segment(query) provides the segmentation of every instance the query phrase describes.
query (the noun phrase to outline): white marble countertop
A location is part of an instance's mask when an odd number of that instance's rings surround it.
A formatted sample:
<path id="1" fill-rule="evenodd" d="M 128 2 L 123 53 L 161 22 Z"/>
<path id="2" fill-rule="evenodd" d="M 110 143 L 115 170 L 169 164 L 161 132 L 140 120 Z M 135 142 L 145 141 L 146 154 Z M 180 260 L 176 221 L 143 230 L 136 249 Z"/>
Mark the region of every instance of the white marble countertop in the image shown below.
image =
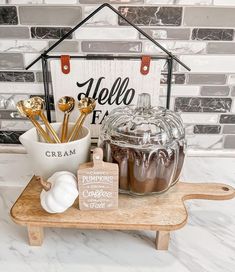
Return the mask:
<path id="1" fill-rule="evenodd" d="M 45 239 L 42 247 L 32 247 L 28 245 L 26 229 L 13 223 L 9 216 L 9 210 L 21 191 L 32 175 L 25 154 L 0 154 L 0 271 L 6 272 L 19 271 L 26 272 L 30 271 L 39 272 L 43 271 L 52 272 L 94 271 L 105 272 L 126 271 L 130 272 L 134 271 L 183 272 L 235 272 L 235 199 L 224 201 L 213 201 L 201 200 L 187 201 L 186 205 L 189 212 L 188 224 L 183 228 L 172 233 L 169 251 L 156 251 L 154 245 L 155 232 L 146 231 L 119 231 L 64 229 L 46 229 L 45 234 Z M 235 186 L 235 158 L 228 158 L 187 157 L 181 180 L 196 182 L 222 182 Z"/>

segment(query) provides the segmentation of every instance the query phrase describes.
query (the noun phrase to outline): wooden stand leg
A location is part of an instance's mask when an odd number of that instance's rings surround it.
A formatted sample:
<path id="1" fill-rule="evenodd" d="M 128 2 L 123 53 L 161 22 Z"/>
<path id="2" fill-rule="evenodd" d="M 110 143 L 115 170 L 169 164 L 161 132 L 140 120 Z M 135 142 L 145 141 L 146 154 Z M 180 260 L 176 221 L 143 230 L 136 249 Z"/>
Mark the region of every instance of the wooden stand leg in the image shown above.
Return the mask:
<path id="1" fill-rule="evenodd" d="M 170 232 L 166 231 L 157 231 L 156 234 L 156 238 L 155 243 L 157 251 L 158 250 L 168 250 L 169 243 L 170 237 Z"/>
<path id="2" fill-rule="evenodd" d="M 28 232 L 29 244 L 32 246 L 41 246 L 43 242 L 43 236 L 44 238 L 43 232 L 43 228 L 41 227 L 29 225 L 27 227 Z"/>

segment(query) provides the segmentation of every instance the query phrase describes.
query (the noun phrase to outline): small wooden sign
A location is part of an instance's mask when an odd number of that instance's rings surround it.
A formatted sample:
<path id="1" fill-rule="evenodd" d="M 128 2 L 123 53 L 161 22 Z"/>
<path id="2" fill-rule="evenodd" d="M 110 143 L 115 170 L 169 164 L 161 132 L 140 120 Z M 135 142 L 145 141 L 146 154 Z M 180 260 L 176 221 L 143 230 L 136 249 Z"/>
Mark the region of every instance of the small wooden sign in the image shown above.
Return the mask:
<path id="1" fill-rule="evenodd" d="M 118 165 L 116 164 L 103 162 L 103 150 L 100 148 L 96 148 L 93 153 L 93 162 L 91 162 L 80 165 L 77 174 L 78 178 L 79 198 L 79 206 L 80 210 L 109 210 L 118 208 L 118 185 L 119 181 L 118 176 Z"/>

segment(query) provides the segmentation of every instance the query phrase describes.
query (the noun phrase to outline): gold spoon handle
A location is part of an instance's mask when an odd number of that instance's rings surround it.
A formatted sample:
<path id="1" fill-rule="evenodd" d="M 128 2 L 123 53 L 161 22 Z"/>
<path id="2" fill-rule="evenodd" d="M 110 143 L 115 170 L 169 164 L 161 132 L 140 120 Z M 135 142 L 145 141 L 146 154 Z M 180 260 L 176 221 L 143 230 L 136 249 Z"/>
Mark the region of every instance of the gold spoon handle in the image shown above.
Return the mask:
<path id="1" fill-rule="evenodd" d="M 61 143 L 61 142 L 55 131 L 48 121 L 46 117 L 42 111 L 40 114 L 40 116 L 45 125 L 52 135 L 56 143 Z"/>
<path id="2" fill-rule="evenodd" d="M 43 129 L 39 123 L 32 117 L 28 116 L 28 117 L 33 124 L 36 128 L 39 133 L 43 138 L 46 142 L 51 143 L 53 143 L 52 139 L 49 136 Z"/>
<path id="3" fill-rule="evenodd" d="M 87 115 L 88 114 L 82 113 L 81 113 L 78 119 L 75 124 L 71 133 L 68 138 L 68 141 L 66 142 L 74 141 L 72 140 L 76 139 L 76 135 L 77 136 L 82 125 Z"/>
<path id="4" fill-rule="evenodd" d="M 62 143 L 66 142 L 67 135 L 68 129 L 69 114 L 70 113 L 66 112 L 64 113 L 64 117 L 62 125 L 61 140 Z"/>

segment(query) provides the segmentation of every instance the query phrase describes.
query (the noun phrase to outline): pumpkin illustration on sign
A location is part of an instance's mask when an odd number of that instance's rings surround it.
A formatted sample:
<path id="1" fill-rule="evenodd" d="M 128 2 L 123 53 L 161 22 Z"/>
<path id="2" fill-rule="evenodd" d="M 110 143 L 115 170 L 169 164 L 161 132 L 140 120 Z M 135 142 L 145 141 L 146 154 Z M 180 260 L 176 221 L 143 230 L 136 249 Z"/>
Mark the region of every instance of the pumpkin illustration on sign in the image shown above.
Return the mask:
<path id="1" fill-rule="evenodd" d="M 78 172 L 77 174 L 78 178 L 79 198 L 79 209 L 84 210 L 110 210 L 118 208 L 118 178 L 119 172 L 117 164 L 103 162 L 103 150 L 100 148 L 95 148 L 93 154 L 93 162 L 85 163 L 79 166 Z"/>

